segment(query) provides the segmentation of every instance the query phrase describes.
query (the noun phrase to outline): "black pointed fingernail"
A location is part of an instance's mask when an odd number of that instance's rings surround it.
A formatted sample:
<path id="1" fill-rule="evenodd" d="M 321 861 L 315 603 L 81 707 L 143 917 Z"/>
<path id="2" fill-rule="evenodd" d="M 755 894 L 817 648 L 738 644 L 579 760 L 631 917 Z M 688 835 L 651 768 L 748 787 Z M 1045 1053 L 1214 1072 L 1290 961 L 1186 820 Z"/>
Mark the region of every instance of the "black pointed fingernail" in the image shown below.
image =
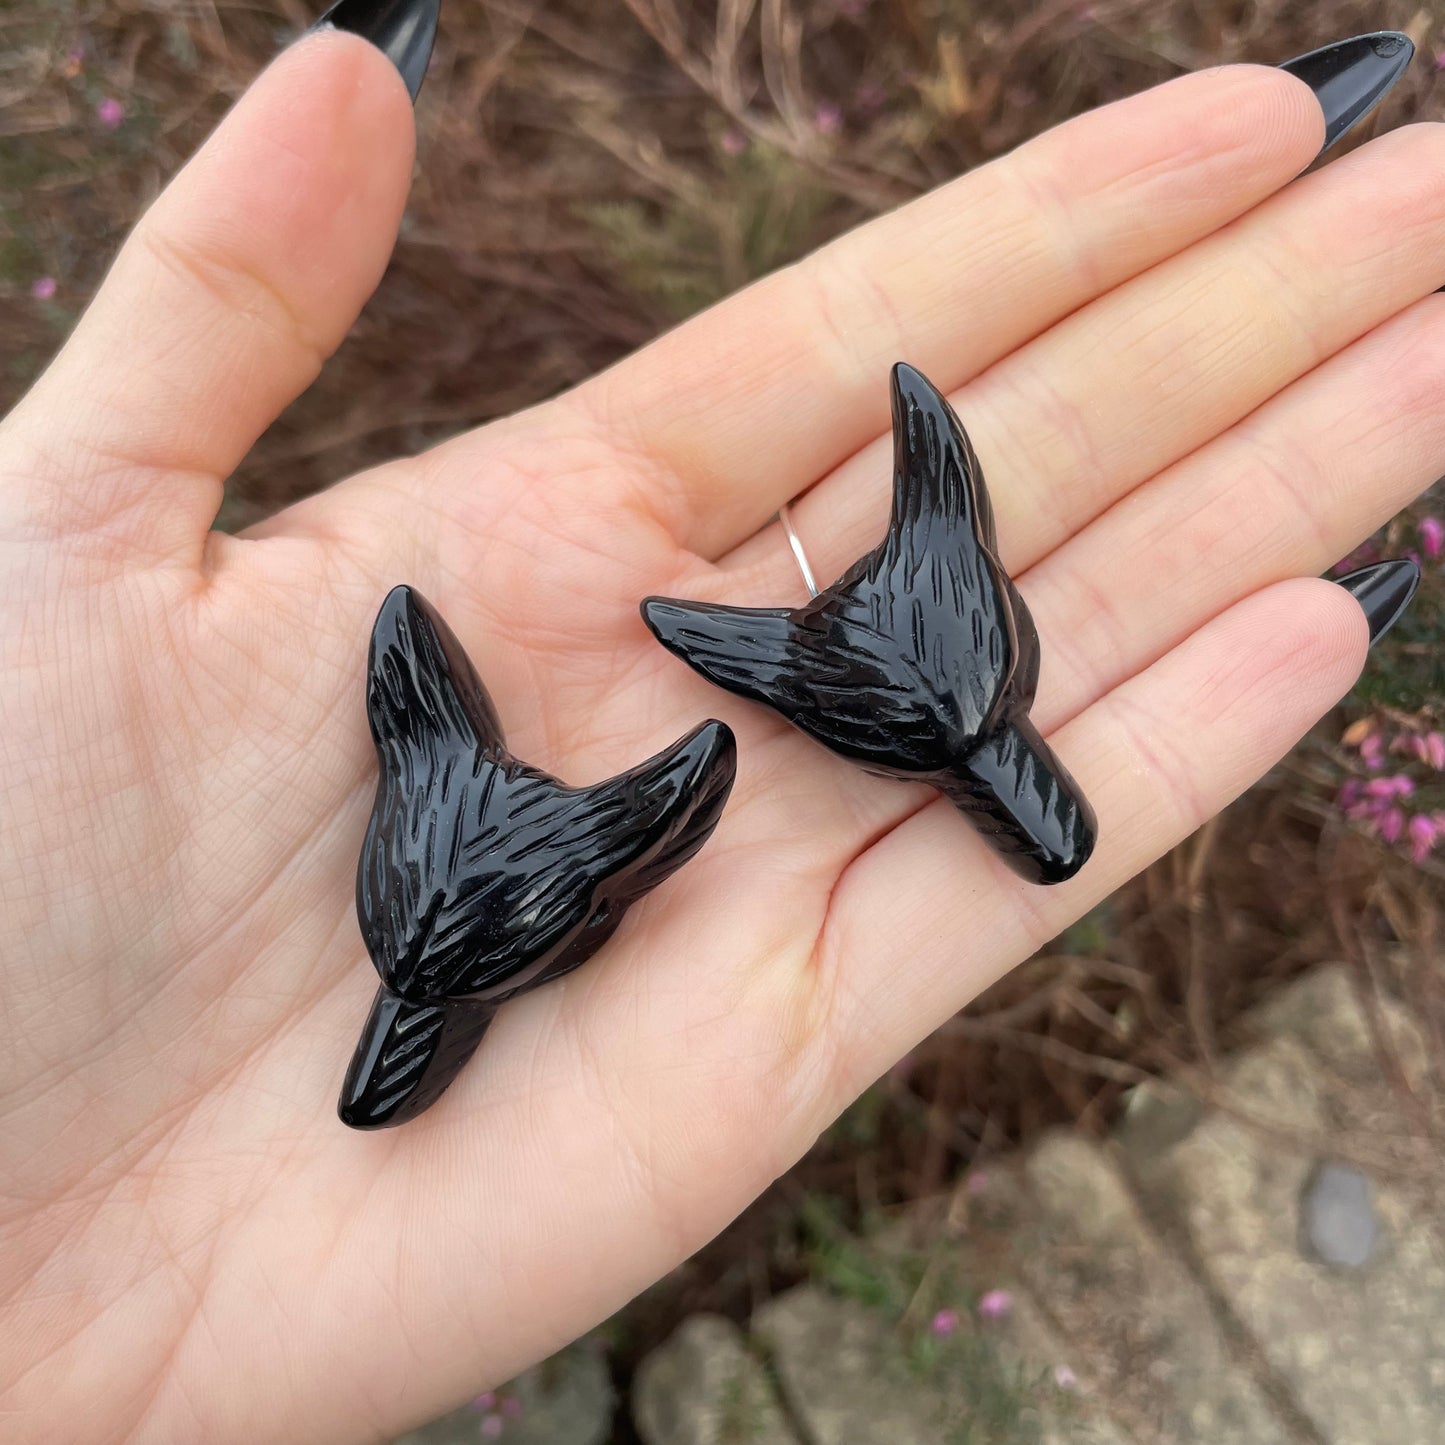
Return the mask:
<path id="1" fill-rule="evenodd" d="M 1383 562 L 1359 569 L 1335 580 L 1359 602 L 1365 613 L 1369 625 L 1371 645 L 1379 641 L 1401 617 L 1413 598 L 1421 580 L 1420 567 L 1408 558 Z"/>
<path id="2" fill-rule="evenodd" d="M 1320 48 L 1283 63 L 1278 67 L 1304 81 L 1314 91 L 1324 113 L 1326 129 L 1322 152 L 1330 147 L 1381 102 L 1408 65 L 1414 53 L 1414 43 L 1401 32 L 1383 31 L 1354 37 Z"/>
<path id="3" fill-rule="evenodd" d="M 357 34 L 382 50 L 399 70 L 414 103 L 422 85 L 435 40 L 441 0 L 339 0 L 312 27 L 313 31 L 329 27 Z"/>

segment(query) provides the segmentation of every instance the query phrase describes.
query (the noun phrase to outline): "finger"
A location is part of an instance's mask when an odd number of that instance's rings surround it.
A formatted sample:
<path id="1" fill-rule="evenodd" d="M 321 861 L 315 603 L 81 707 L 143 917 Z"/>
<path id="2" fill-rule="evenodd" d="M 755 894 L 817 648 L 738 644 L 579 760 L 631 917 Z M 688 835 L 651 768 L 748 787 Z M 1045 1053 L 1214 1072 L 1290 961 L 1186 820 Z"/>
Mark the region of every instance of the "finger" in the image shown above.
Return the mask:
<path id="1" fill-rule="evenodd" d="M 983 459 L 1007 564 L 1016 572 L 1028 567 L 1154 473 L 1204 444 L 1329 356 L 1436 288 L 1445 265 L 1445 126 L 1423 125 L 1396 131 L 1299 182 L 1231 225 L 1068 318 L 951 396 Z M 793 520 L 818 574 L 833 577 L 877 537 L 887 508 L 888 442 L 880 439 L 794 505 Z M 775 525 L 729 559 L 727 566 L 746 575 L 761 567 L 782 578 L 788 571 L 787 542 Z"/>
<path id="2" fill-rule="evenodd" d="M 769 277 L 588 384 L 578 397 L 650 461 L 675 513 L 680 541 L 705 556 L 715 556 L 757 530 L 777 507 L 887 428 L 887 395 L 879 378 L 902 356 L 950 391 L 1053 322 L 1244 212 L 1296 175 L 1318 150 L 1323 132 L 1322 110 L 1307 87 L 1276 69 L 1238 66 L 1192 75 L 1078 118 L 939 190 L 840 239 L 794 267 Z"/>
<path id="3" fill-rule="evenodd" d="M 1368 636 L 1362 610 L 1341 588 L 1316 579 L 1296 579 L 1246 599 L 1049 738 L 1099 813 L 1098 847 L 1076 878 L 1050 889 L 1031 888 L 1014 878 L 945 801 L 931 803 L 858 858 L 840 879 L 813 958 L 827 1020 L 821 1047 L 837 1052 L 829 1077 L 839 1094 L 821 1107 L 834 1110 L 980 990 L 1224 807 L 1264 772 L 1351 686 L 1362 664 Z"/>
<path id="4" fill-rule="evenodd" d="M 1047 705 L 1036 720 L 1045 728 L 1055 728 L 1116 684 L 1143 668 L 1237 599 L 1284 578 L 1324 572 L 1445 473 L 1445 298 L 1431 295 L 1341 353 L 1220 438 L 1136 491 L 1025 574 L 1021 582 L 1042 635 L 1049 639 Z"/>
<path id="5" fill-rule="evenodd" d="M 70 341 L 6 426 L 29 484 L 6 503 L 10 523 L 35 536 L 101 529 L 152 556 L 196 549 L 219 506 L 222 481 L 279 411 L 308 384 L 345 334 L 385 268 L 404 204 L 414 148 L 409 95 L 398 70 L 379 49 L 354 35 L 325 30 L 292 47 L 267 70 L 136 227 Z"/>

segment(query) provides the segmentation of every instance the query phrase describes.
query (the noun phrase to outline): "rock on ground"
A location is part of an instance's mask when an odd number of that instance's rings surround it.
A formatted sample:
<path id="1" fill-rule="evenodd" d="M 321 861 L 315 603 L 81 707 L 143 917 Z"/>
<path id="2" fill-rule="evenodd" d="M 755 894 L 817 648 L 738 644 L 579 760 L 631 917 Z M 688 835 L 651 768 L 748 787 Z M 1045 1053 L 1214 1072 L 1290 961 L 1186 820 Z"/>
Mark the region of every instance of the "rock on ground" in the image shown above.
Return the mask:
<path id="1" fill-rule="evenodd" d="M 740 1329 L 730 1321 L 714 1315 L 697 1315 L 684 1322 L 667 1341 L 645 1360 L 632 1385 L 632 1416 L 645 1445 L 803 1445 L 785 1418 L 767 1369 L 749 1348 Z"/>

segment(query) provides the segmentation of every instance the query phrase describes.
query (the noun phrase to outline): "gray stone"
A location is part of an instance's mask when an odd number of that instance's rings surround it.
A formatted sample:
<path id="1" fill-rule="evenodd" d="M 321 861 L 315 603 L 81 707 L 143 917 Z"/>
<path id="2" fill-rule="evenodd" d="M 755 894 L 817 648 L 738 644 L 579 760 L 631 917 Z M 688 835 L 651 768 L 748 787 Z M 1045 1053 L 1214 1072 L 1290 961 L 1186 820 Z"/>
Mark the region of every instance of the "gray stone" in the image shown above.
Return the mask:
<path id="1" fill-rule="evenodd" d="M 595 1339 L 584 1339 L 555 1355 L 495 1392 L 499 1408 L 493 1412 L 501 1421 L 498 1439 L 505 1445 L 601 1445 L 611 1437 L 615 1396 L 601 1346 Z M 484 1413 L 469 1405 L 400 1438 L 394 1445 L 478 1445 L 487 1438 L 482 1432 Z"/>
<path id="2" fill-rule="evenodd" d="M 1378 1039 L 1362 1004 L 1353 971 L 1346 964 L 1332 964 L 1318 969 L 1296 981 L 1252 1011 L 1248 1023 L 1255 1036 L 1271 1038 L 1286 1034 L 1299 1039 L 1335 1072 L 1355 1083 L 1373 1084 L 1381 1078 L 1382 1050 L 1387 1062 L 1394 1062 L 1411 1088 L 1419 1088 L 1428 1074 L 1429 1053 L 1424 1031 L 1399 1001 L 1386 995 L 1376 995 L 1379 1029 Z"/>
<path id="3" fill-rule="evenodd" d="M 772 1352 L 774 1368 L 792 1414 L 811 1445 L 935 1445 L 956 1439 L 991 1445 L 1129 1445 L 1108 1418 L 1095 1414 L 1089 1401 L 1058 1388 L 1052 1372 L 1060 1357 L 1048 1327 L 1027 1299 L 1017 1298 L 1009 1319 L 978 1328 L 965 1319 L 955 1335 L 922 1348 L 910 1342 L 883 1314 L 806 1284 L 767 1303 L 754 1318 L 755 1333 Z"/>
<path id="4" fill-rule="evenodd" d="M 665 1343 L 644 1360 L 633 1383 L 632 1410 L 634 1421 L 645 1445 L 800 1445 L 782 1412 L 776 1393 L 763 1364 L 750 1352 L 740 1330 L 725 1318 L 700 1314 L 684 1322 Z"/>
<path id="5" fill-rule="evenodd" d="M 1374 1194 L 1380 1239 L 1366 1268 L 1345 1272 L 1301 1254 L 1299 1207 L 1320 1143 L 1336 1113 L 1333 1077 L 1297 1037 L 1281 1036 L 1244 1055 L 1230 1074 L 1227 1107 L 1214 1110 L 1184 1139 L 1156 1159 L 1129 1156 L 1159 1213 L 1183 1227 L 1205 1277 L 1253 1342 L 1267 1371 L 1285 1386 L 1319 1437 L 1335 1445 L 1439 1445 L 1445 1413 L 1445 1357 L 1439 1347 L 1445 1316 L 1445 1248 L 1433 1208 L 1412 1210 L 1408 1198 L 1392 1184 L 1380 1181 Z"/>
<path id="6" fill-rule="evenodd" d="M 1065 1338 L 1076 1369 L 1090 1377 L 1116 1417 L 1142 1434 L 1177 1445 L 1289 1445 L 1290 1434 L 1278 1421 L 1253 1378 L 1233 1361 L 1208 1299 L 1185 1264 L 1146 1224 L 1107 1148 L 1072 1132 L 1060 1131 L 1047 1136 L 1028 1158 L 1024 1175 L 1038 1214 L 1011 1242 L 1023 1278 Z"/>
<path id="7" fill-rule="evenodd" d="M 779 1381 L 794 1414 L 816 1445 L 933 1445 L 943 1424 L 936 1404 L 912 1379 L 887 1321 L 854 1301 L 838 1299 L 809 1284 L 768 1301 L 753 1318 L 754 1331 L 770 1352 Z"/>
<path id="8" fill-rule="evenodd" d="M 1306 1187 L 1302 1201 L 1301 1224 L 1303 1238 L 1314 1255 L 1323 1262 L 1344 1268 L 1358 1268 L 1366 1264 L 1374 1250 L 1378 1233 L 1370 1181 L 1358 1167 L 1327 1161 L 1318 1166 Z"/>
<path id="9" fill-rule="evenodd" d="M 1165 1080 L 1150 1080 L 1135 1087 L 1129 1091 L 1123 1114 L 1114 1131 L 1114 1137 L 1126 1150 L 1144 1157 L 1163 1151 L 1188 1135 L 1197 1124 L 1203 1113 L 1203 1104 L 1195 1095 Z"/>

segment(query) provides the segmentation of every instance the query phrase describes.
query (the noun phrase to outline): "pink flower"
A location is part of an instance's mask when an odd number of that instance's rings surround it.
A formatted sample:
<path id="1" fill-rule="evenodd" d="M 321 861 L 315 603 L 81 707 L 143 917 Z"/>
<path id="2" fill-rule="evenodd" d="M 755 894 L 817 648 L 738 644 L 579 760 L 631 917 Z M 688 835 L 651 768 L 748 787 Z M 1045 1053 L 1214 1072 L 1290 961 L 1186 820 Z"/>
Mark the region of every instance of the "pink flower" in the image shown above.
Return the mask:
<path id="1" fill-rule="evenodd" d="M 1445 733 L 1438 731 L 1432 731 L 1424 737 L 1425 761 L 1434 769 L 1438 771 L 1445 771 Z"/>
<path id="2" fill-rule="evenodd" d="M 1416 790 L 1413 780 L 1407 774 L 1396 774 L 1369 780 L 1365 785 L 1365 790 L 1368 795 L 1375 798 L 1385 800 L 1397 797 L 1408 797 Z"/>
<path id="3" fill-rule="evenodd" d="M 1379 835 L 1385 842 L 1393 845 L 1399 841 L 1405 829 L 1405 815 L 1399 807 L 1392 807 L 1379 816 L 1378 824 Z"/>
<path id="4" fill-rule="evenodd" d="M 117 130 L 125 119 L 125 108 L 119 100 L 113 97 L 106 97 L 97 104 L 95 113 L 101 124 L 109 130 Z"/>
<path id="5" fill-rule="evenodd" d="M 1394 795 L 1394 784 L 1393 777 L 1378 777 L 1369 780 L 1365 785 L 1365 792 L 1368 797 L 1376 799 L 1388 799 Z"/>
<path id="6" fill-rule="evenodd" d="M 1425 554 L 1432 559 L 1438 559 L 1445 548 L 1445 523 L 1435 516 L 1427 516 L 1420 521 L 1419 528 L 1420 535 Z"/>
<path id="7" fill-rule="evenodd" d="M 1423 863 L 1434 848 L 1440 834 L 1438 826 L 1432 817 L 1424 815 L 1417 815 L 1410 820 L 1408 828 L 1412 858 L 1415 863 Z"/>
<path id="8" fill-rule="evenodd" d="M 492 1411 L 496 1401 L 495 1392 L 489 1390 L 475 1397 L 471 1402 L 471 1407 L 481 1412 Z"/>
<path id="9" fill-rule="evenodd" d="M 57 291 L 57 280 L 51 276 L 43 276 L 35 280 L 31 285 L 30 292 L 35 299 L 42 301 L 48 301 L 54 297 Z"/>
<path id="10" fill-rule="evenodd" d="M 725 154 L 735 157 L 740 155 L 747 149 L 747 138 L 741 131 L 735 128 L 730 128 L 724 131 L 720 139 L 720 146 Z"/>
<path id="11" fill-rule="evenodd" d="M 1384 758 L 1384 742 L 1378 733 L 1372 733 L 1362 740 L 1359 747 L 1361 759 L 1369 769 L 1376 770 L 1383 766 Z"/>
<path id="12" fill-rule="evenodd" d="M 883 87 L 873 82 L 866 82 L 858 88 L 855 99 L 857 104 L 862 110 L 871 113 L 875 113 L 882 110 L 887 100 L 887 95 Z"/>
<path id="13" fill-rule="evenodd" d="M 1077 1388 L 1078 1381 L 1074 1371 L 1066 1363 L 1054 1366 L 1053 1377 L 1056 1386 L 1062 1390 L 1071 1391 Z"/>
<path id="14" fill-rule="evenodd" d="M 932 1333 L 938 1338 L 946 1338 L 954 1334 L 960 1323 L 959 1313 L 953 1309 L 942 1309 L 937 1312 L 933 1318 L 931 1326 Z"/>
<path id="15" fill-rule="evenodd" d="M 825 103 L 818 106 L 814 114 L 814 125 L 820 134 L 831 135 L 838 133 L 842 126 L 843 119 L 841 110 L 835 105 L 829 103 Z"/>
<path id="16" fill-rule="evenodd" d="M 480 1435 L 485 1439 L 496 1439 L 502 1435 L 504 1428 L 504 1422 L 500 1415 L 490 1414 L 483 1419 L 480 1425 Z"/>
<path id="17" fill-rule="evenodd" d="M 1011 1293 L 1003 1289 L 994 1289 L 985 1293 L 978 1301 L 977 1312 L 982 1319 L 997 1320 L 1005 1318 L 1011 1313 L 1013 1302 Z"/>

